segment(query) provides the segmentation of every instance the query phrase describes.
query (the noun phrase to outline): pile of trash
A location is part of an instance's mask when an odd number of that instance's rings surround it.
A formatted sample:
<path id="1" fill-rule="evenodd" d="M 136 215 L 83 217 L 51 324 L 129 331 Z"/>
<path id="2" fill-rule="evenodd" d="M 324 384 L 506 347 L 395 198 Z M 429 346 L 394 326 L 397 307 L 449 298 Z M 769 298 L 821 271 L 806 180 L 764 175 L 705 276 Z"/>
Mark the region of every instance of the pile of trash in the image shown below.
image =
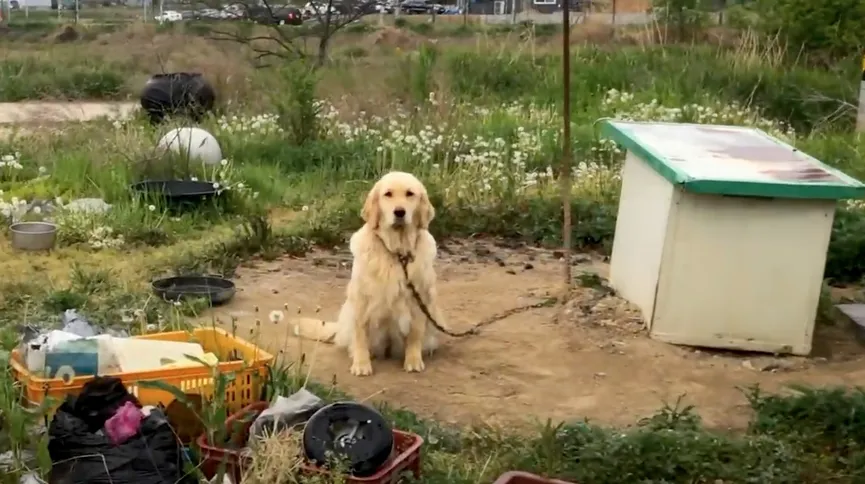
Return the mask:
<path id="1" fill-rule="evenodd" d="M 165 415 L 160 409 L 150 406 L 143 407 L 135 397 L 129 393 L 120 379 L 113 377 L 96 377 L 85 384 L 79 396 L 69 396 L 57 411 L 48 429 L 49 440 L 48 449 L 52 464 L 49 484 L 197 484 L 197 478 L 184 472 L 185 462 L 183 449 Z"/>
<path id="2" fill-rule="evenodd" d="M 74 310 L 68 310 L 63 315 L 64 325 L 62 329 L 45 332 L 26 338 L 20 348 L 23 361 L 31 375 L 52 379 L 57 378 L 69 381 L 77 376 L 100 375 L 124 372 L 135 372 L 166 368 L 207 365 L 215 365 L 219 362 L 216 355 L 206 352 L 199 343 L 176 342 L 131 338 L 125 333 L 110 332 L 101 334 Z"/>
<path id="3" fill-rule="evenodd" d="M 339 472 L 346 472 L 356 477 L 367 477 L 381 472 L 396 450 L 393 430 L 383 416 L 371 407 L 351 401 L 328 404 L 305 388 L 287 397 L 278 396 L 271 404 L 261 402 L 247 407 L 244 413 L 230 417 L 225 425 L 236 432 L 223 443 L 208 442 L 208 436 L 199 436 L 198 445 L 202 452 L 202 471 L 208 479 L 219 478 L 218 468 L 227 463 L 223 480 L 216 482 L 262 484 L 276 482 L 293 482 L 292 477 L 301 471 L 328 466 L 332 457 L 338 457 L 347 468 L 330 469 Z"/>

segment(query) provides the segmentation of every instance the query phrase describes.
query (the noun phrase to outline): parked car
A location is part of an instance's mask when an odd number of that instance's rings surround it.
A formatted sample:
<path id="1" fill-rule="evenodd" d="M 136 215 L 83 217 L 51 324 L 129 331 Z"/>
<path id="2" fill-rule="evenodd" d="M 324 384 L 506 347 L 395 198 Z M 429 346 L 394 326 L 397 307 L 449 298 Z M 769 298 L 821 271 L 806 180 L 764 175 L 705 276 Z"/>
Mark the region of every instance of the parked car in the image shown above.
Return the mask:
<path id="1" fill-rule="evenodd" d="M 307 2 L 303 8 L 303 14 L 308 17 L 326 14 L 329 8 L 332 15 L 340 14 L 340 5 L 331 2 L 328 8 L 329 2 Z"/>
<path id="2" fill-rule="evenodd" d="M 250 7 L 248 14 L 250 19 L 259 24 L 272 25 L 299 25 L 303 24 L 303 14 L 300 9 L 290 6 L 272 6 L 269 8 L 262 6 Z"/>
<path id="3" fill-rule="evenodd" d="M 216 9 L 212 8 L 205 8 L 195 12 L 195 18 L 199 20 L 205 19 L 209 20 L 220 19 L 220 11 Z"/>
<path id="4" fill-rule="evenodd" d="M 395 8 L 394 4 L 390 3 L 377 2 L 372 5 L 374 12 L 379 13 L 392 14 L 395 12 Z"/>
<path id="5" fill-rule="evenodd" d="M 392 5 L 379 1 L 362 1 L 352 7 L 366 16 L 366 14 L 383 13 L 393 13 L 394 9 Z"/>
<path id="6" fill-rule="evenodd" d="M 183 20 L 183 16 L 182 16 L 181 12 L 176 11 L 172 10 L 166 10 L 161 14 L 154 17 L 156 21 L 160 23 L 169 22 L 175 22 Z"/>
<path id="7" fill-rule="evenodd" d="M 432 9 L 431 5 L 426 2 L 422 0 L 404 0 L 400 5 L 400 9 L 401 13 L 409 14 L 427 14 L 431 13 Z"/>
<path id="8" fill-rule="evenodd" d="M 248 14 L 246 6 L 242 4 L 233 4 L 225 7 L 219 12 L 219 18 L 224 19 L 243 19 L 248 17 Z"/>

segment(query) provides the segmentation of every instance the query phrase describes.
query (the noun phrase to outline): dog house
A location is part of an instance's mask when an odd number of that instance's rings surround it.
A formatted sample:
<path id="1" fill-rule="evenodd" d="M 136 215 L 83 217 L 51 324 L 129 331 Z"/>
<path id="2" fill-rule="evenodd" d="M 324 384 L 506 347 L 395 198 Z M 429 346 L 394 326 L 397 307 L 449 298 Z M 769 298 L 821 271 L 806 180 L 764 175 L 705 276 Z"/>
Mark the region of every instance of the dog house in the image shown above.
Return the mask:
<path id="1" fill-rule="evenodd" d="M 603 133 L 627 148 L 609 278 L 620 295 L 641 309 L 652 338 L 669 343 L 707 347 L 804 355 L 809 353 L 837 199 L 862 197 L 865 193 L 863 184 L 759 130 L 732 126 L 604 121 Z"/>

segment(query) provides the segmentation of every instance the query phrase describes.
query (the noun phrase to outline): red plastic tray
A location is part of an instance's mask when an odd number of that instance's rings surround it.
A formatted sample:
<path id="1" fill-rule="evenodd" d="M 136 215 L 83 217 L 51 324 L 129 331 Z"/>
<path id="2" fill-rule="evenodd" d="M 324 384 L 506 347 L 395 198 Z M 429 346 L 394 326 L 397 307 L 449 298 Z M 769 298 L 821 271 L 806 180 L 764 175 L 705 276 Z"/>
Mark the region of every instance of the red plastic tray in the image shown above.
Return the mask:
<path id="1" fill-rule="evenodd" d="M 249 431 L 253 421 L 261 412 L 269 407 L 268 402 L 258 402 L 249 405 L 227 419 L 226 424 L 229 436 L 235 447 L 231 449 L 216 447 L 208 443 L 206 434 L 200 436 L 197 441 L 202 461 L 200 471 L 210 480 L 219 473 L 220 467 L 224 466 L 225 474 L 233 477 L 235 483 L 240 483 L 249 458 L 241 455 L 242 448 L 248 439 Z M 421 447 L 424 440 L 416 434 L 394 430 L 394 451 L 391 458 L 372 476 L 364 477 L 348 476 L 346 482 L 350 484 L 396 484 L 404 472 L 411 472 L 417 480 L 421 473 Z M 301 467 L 304 472 L 310 474 L 329 472 L 311 464 L 305 464 Z"/>
<path id="2" fill-rule="evenodd" d="M 494 484 L 575 484 L 568 482 L 559 480 L 543 478 L 543 477 L 524 472 L 516 471 L 511 471 L 502 475 L 496 480 Z"/>

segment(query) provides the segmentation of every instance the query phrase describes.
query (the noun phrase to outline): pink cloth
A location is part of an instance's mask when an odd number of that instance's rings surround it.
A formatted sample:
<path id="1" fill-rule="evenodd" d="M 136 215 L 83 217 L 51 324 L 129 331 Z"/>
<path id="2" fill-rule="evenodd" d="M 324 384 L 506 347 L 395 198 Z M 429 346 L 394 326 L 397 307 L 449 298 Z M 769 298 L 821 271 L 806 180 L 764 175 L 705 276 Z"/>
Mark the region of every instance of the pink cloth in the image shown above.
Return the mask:
<path id="1" fill-rule="evenodd" d="M 115 414 L 106 421 L 104 429 L 106 434 L 114 445 L 118 445 L 123 443 L 138 433 L 141 425 L 141 421 L 144 417 L 140 409 L 131 402 L 127 402 L 118 409 Z"/>

